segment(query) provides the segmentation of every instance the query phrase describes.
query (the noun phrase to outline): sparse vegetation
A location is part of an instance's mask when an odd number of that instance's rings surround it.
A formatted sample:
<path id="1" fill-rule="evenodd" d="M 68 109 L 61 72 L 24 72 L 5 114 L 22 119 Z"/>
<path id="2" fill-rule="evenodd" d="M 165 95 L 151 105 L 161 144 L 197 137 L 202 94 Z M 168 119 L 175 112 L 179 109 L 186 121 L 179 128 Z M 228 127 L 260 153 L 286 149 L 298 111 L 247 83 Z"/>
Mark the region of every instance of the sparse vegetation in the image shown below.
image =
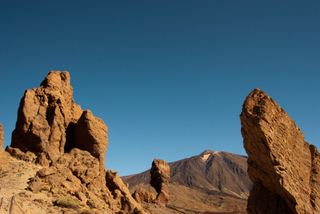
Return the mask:
<path id="1" fill-rule="evenodd" d="M 85 209 L 83 210 L 82 210 L 80 214 L 92 214 L 91 210 Z"/>
<path id="2" fill-rule="evenodd" d="M 57 206 L 68 208 L 72 208 L 75 209 L 79 208 L 79 206 L 78 202 L 77 202 L 74 200 L 68 197 L 60 197 L 56 202 Z"/>

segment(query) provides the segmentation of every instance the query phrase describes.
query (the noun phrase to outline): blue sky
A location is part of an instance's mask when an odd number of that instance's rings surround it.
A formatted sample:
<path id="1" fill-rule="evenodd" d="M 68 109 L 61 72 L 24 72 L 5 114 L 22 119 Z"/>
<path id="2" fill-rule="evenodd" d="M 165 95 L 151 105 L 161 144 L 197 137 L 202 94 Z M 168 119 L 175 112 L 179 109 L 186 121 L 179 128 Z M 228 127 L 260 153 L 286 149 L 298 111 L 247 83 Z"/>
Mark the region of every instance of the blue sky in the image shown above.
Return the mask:
<path id="1" fill-rule="evenodd" d="M 14 129 L 20 100 L 25 90 L 38 87 L 50 70 L 68 70 L 71 75 L 71 84 L 74 89 L 74 101 L 84 109 L 90 109 L 96 117 L 102 118 L 108 127 L 109 145 L 106 157 L 106 168 L 118 171 L 120 175 L 127 175 L 141 172 L 149 168 L 154 158 L 160 158 L 170 162 L 196 155 L 207 149 L 222 151 L 245 155 L 242 142 L 239 115 L 246 96 L 255 88 L 260 88 L 272 97 L 289 115 L 306 135 L 306 141 L 320 148 L 320 12 L 320 1 L 191 1 L 187 0 L 167 1 L 88 1 L 78 0 L 32 1 L 10 1 L 0 0 L 0 101 L 0 119 L 5 131 L 5 146 L 10 144 L 11 133 Z"/>

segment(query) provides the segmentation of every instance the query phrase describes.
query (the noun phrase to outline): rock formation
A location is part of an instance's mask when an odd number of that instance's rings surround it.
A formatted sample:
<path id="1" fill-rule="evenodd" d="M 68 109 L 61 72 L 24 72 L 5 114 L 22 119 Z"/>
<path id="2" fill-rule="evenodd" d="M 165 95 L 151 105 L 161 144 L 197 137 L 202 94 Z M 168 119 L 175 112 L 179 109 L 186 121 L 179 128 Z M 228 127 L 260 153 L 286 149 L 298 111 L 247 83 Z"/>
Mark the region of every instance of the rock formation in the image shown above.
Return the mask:
<path id="1" fill-rule="evenodd" d="M 84 206 L 86 205 L 97 210 L 101 213 L 117 212 L 124 213 L 145 213 L 143 209 L 132 197 L 128 189 L 116 172 L 110 171 L 106 171 L 105 164 L 105 156 L 108 145 L 107 127 L 101 119 L 94 117 L 90 110 L 86 110 L 82 111 L 80 106 L 74 103 L 72 96 L 72 88 L 70 85 L 70 77 L 69 72 L 51 71 L 39 87 L 32 90 L 27 90 L 21 100 L 15 129 L 12 134 L 12 143 L 6 149 L 11 155 L 22 160 L 32 162 L 36 162 L 45 167 L 38 171 L 36 176 L 30 180 L 28 189 L 33 192 L 47 192 L 47 194 L 58 197 L 60 196 L 72 198 Z"/>
<path id="2" fill-rule="evenodd" d="M 78 121 L 76 126 L 76 130 L 74 138 L 74 147 L 84 150 L 89 151 L 91 155 L 99 159 L 100 165 L 105 166 L 105 155 L 107 150 L 108 144 L 108 138 L 107 134 L 108 130 L 107 127 L 101 119 L 94 117 L 90 110 L 85 110 Z"/>
<path id="3" fill-rule="evenodd" d="M 244 139 L 244 146 L 248 155 L 248 174 L 253 183 L 253 187 L 249 195 L 247 210 L 249 214 L 257 213 L 261 214 L 268 213 L 282 214 L 295 213 L 320 213 L 320 155 L 315 146 L 311 145 L 304 141 L 304 135 L 295 123 L 281 107 L 277 103 L 261 90 L 255 88 L 247 97 L 243 105 L 242 112 L 240 116 L 242 128 L 241 132 Z"/>
<path id="4" fill-rule="evenodd" d="M 3 149 L 4 137 L 4 132 L 2 124 L 0 122 L 0 151 L 4 150 Z"/>
<path id="5" fill-rule="evenodd" d="M 4 132 L 2 124 L 0 122 L 0 165 L 4 160 L 5 162 L 5 155 L 6 155 L 3 148 L 4 138 Z"/>
<path id="6" fill-rule="evenodd" d="M 153 188 L 154 187 L 158 194 L 154 202 L 160 205 L 165 207 L 168 203 L 169 199 L 169 186 L 168 186 L 170 182 L 170 169 L 169 165 L 166 161 L 158 159 L 154 159 L 150 173 L 151 177 L 150 184 Z"/>
<path id="7" fill-rule="evenodd" d="M 146 190 L 141 188 L 137 188 L 139 189 L 136 189 L 132 195 L 135 200 L 139 203 L 140 203 L 144 202 L 149 203 L 153 202 L 155 198 L 153 194 Z"/>
<path id="8" fill-rule="evenodd" d="M 80 117 L 82 113 L 81 107 L 75 103 L 72 97 L 73 93 L 73 89 L 70 85 L 70 77 L 69 72 L 51 71 L 39 87 L 32 90 L 27 90 L 21 100 L 18 112 L 18 116 L 15 129 L 12 134 L 12 138 L 11 147 L 18 148 L 23 152 L 31 151 L 38 157 L 38 161 L 46 164 L 56 162 L 65 151 L 65 149 L 70 147 L 73 143 L 73 138 L 69 136 L 72 132 L 72 130 Z M 45 158 L 49 161 L 44 161 Z"/>

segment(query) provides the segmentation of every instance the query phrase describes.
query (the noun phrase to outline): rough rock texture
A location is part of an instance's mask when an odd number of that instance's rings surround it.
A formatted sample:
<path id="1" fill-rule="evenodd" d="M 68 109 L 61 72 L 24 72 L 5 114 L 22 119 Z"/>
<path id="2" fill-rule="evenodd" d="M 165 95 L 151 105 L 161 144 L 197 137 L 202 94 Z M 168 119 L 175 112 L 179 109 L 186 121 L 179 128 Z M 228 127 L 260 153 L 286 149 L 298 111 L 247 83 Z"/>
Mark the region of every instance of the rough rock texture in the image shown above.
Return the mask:
<path id="1" fill-rule="evenodd" d="M 146 190 L 141 188 L 137 188 L 139 189 L 136 189 L 132 195 L 135 200 L 139 203 L 140 203 L 144 202 L 149 203 L 153 202 L 155 198 L 153 194 Z"/>
<path id="2" fill-rule="evenodd" d="M 84 150 L 89 151 L 91 155 L 99 159 L 100 165 L 105 166 L 105 155 L 107 150 L 108 144 L 108 138 L 107 134 L 108 130 L 107 127 L 101 119 L 93 116 L 92 112 L 88 110 L 84 110 L 76 126 L 76 130 L 74 140 L 75 147 Z"/>
<path id="3" fill-rule="evenodd" d="M 26 91 L 24 96 L 21 100 L 15 129 L 12 134 L 12 144 L 5 149 L 12 156 L 25 161 L 41 164 L 44 167 L 38 171 L 35 177 L 29 181 L 27 189 L 35 193 L 43 192 L 54 197 L 68 197 L 82 206 L 97 210 L 93 213 L 145 213 L 144 209 L 133 199 L 128 189 L 116 172 L 110 171 L 106 171 L 105 164 L 105 157 L 108 145 L 107 127 L 101 119 L 94 117 L 90 110 L 82 111 L 80 106 L 74 103 L 72 96 L 73 91 L 70 85 L 70 77 L 69 72 L 51 71 L 38 88 Z"/>
<path id="4" fill-rule="evenodd" d="M 4 132 L 2 124 L 0 122 L 0 151 L 3 151 L 4 135 Z"/>
<path id="5" fill-rule="evenodd" d="M 70 85 L 70 77 L 69 72 L 51 71 L 42 83 L 39 88 L 35 88 L 31 90 L 27 90 L 21 100 L 18 112 L 18 118 L 16 123 L 16 127 L 12 134 L 12 138 L 11 147 L 18 148 L 23 152 L 31 151 L 38 157 L 47 158 L 49 161 L 42 163 L 53 163 L 58 160 L 67 148 L 72 148 L 73 141 L 72 134 L 72 130 L 80 117 L 82 113 L 81 107 L 75 103 L 72 97 L 73 91 L 72 87 Z"/>
<path id="6" fill-rule="evenodd" d="M 107 185 L 109 189 L 112 193 L 117 204 L 120 204 L 120 209 L 128 213 L 144 213 L 143 209 L 141 207 L 132 197 L 128 189 L 127 185 L 123 183 L 122 179 L 119 176 L 117 172 L 110 170 L 109 169 L 106 173 L 106 177 Z"/>
<path id="7" fill-rule="evenodd" d="M 166 161 L 158 159 L 154 159 L 150 173 L 151 177 L 150 184 L 153 188 L 154 187 L 158 194 L 157 197 L 154 202 L 162 206 L 166 206 L 168 204 L 169 198 L 169 188 L 168 186 L 170 182 L 170 169 L 169 165 Z"/>
<path id="8" fill-rule="evenodd" d="M 113 212 L 144 213 L 144 212 L 140 205 L 132 198 L 126 185 L 122 181 L 116 172 L 110 171 L 101 171 L 100 161 L 94 157 L 87 151 L 74 148 L 69 153 L 65 153 L 61 158 L 50 167 L 39 170 L 36 177 L 29 183 L 28 189 L 34 192 L 46 191 L 51 194 L 56 195 L 67 195 L 76 196 L 79 201 L 104 213 L 109 210 L 112 210 Z"/>
<path id="9" fill-rule="evenodd" d="M 242 128 L 241 132 L 244 139 L 244 146 L 248 155 L 248 174 L 253 183 L 253 188 L 250 193 L 247 209 L 248 213 L 257 213 L 261 214 L 268 213 L 282 214 L 286 213 L 320 213 L 320 155 L 316 147 L 305 142 L 303 134 L 292 119 L 288 115 L 277 103 L 261 90 L 255 88 L 247 97 L 243 105 L 242 112 L 240 116 Z"/>
<path id="10" fill-rule="evenodd" d="M 7 153 L 5 153 L 3 148 L 4 138 L 4 132 L 2 124 L 0 122 L 0 165 L 4 160 L 5 162 L 6 156 L 5 158 L 6 154 Z"/>

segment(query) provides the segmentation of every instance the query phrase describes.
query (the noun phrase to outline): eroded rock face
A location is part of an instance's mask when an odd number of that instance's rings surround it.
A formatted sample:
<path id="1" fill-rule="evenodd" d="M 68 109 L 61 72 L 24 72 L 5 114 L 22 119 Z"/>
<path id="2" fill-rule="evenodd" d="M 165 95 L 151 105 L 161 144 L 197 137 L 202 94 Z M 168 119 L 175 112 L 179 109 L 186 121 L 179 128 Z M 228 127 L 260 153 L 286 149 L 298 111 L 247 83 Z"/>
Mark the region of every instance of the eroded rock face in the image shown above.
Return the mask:
<path id="1" fill-rule="evenodd" d="M 97 209 L 99 213 L 145 213 L 143 209 L 132 197 L 128 189 L 116 172 L 110 171 L 107 172 L 105 166 L 105 157 L 108 144 L 107 127 L 102 120 L 93 116 L 92 112 L 88 110 L 82 111 L 80 106 L 74 103 L 72 96 L 72 88 L 70 85 L 70 77 L 68 72 L 51 71 L 38 88 L 31 90 L 27 90 L 20 103 L 16 128 L 12 134 L 12 144 L 6 149 L 10 155 L 19 159 L 40 164 L 45 167 L 38 171 L 36 176 L 30 180 L 28 190 L 35 192 L 48 192 L 47 194 L 55 196 L 68 196 L 78 201 L 84 206 L 88 205 L 91 208 Z"/>
<path id="2" fill-rule="evenodd" d="M 23 152 L 31 151 L 37 156 L 41 155 L 53 163 L 58 160 L 68 146 L 67 144 L 73 144 L 72 139 L 68 136 L 68 130 L 75 124 L 76 124 L 82 113 L 81 107 L 75 103 L 72 97 L 73 91 L 72 87 L 70 85 L 70 77 L 69 72 L 51 71 L 42 83 L 39 88 L 35 88 L 31 90 L 27 90 L 21 100 L 18 112 L 18 118 L 16 123 L 16 127 L 12 134 L 12 138 L 11 147 L 18 148 Z"/>
<path id="3" fill-rule="evenodd" d="M 139 189 L 136 189 L 132 195 L 135 200 L 139 203 L 140 203 L 144 202 L 149 203 L 153 202 L 155 198 L 153 194 L 146 190 L 141 188 L 137 188 Z"/>
<path id="4" fill-rule="evenodd" d="M 5 162 L 6 157 L 4 156 L 6 155 L 3 148 L 4 138 L 4 132 L 2 124 L 0 122 L 0 165 L 4 160 Z"/>
<path id="5" fill-rule="evenodd" d="M 255 88 L 247 97 L 243 105 L 242 112 L 240 116 L 242 128 L 241 132 L 244 139 L 244 146 L 248 155 L 248 173 L 253 185 L 248 201 L 248 205 L 247 209 L 248 213 L 257 213 L 261 214 L 268 213 L 282 214 L 287 213 L 320 213 L 320 155 L 315 146 L 311 145 L 304 141 L 304 135 L 295 123 L 281 107 L 277 103 L 261 90 Z"/>
<path id="6" fill-rule="evenodd" d="M 3 150 L 4 136 L 4 132 L 2 124 L 0 122 L 0 151 L 2 149 Z"/>
<path id="7" fill-rule="evenodd" d="M 108 138 L 107 134 L 108 130 L 102 119 L 93 116 L 92 112 L 88 110 L 84 110 L 76 126 L 76 130 L 74 140 L 75 147 L 84 150 L 89 151 L 91 155 L 99 159 L 100 165 L 105 166 L 105 157 L 108 145 Z"/>
<path id="8" fill-rule="evenodd" d="M 129 213 L 144 213 L 143 209 L 141 207 L 132 197 L 129 190 L 127 185 L 123 183 L 122 179 L 121 179 L 116 171 L 108 170 L 106 173 L 106 178 L 107 186 L 112 193 L 116 202 L 121 205 L 121 210 L 126 212 Z"/>
<path id="9" fill-rule="evenodd" d="M 158 159 L 154 159 L 151 170 L 150 171 L 151 176 L 150 185 L 155 188 L 158 194 L 157 197 L 154 202 L 162 206 L 166 206 L 168 204 L 169 198 L 169 186 L 168 186 L 170 182 L 170 169 L 169 165 L 166 161 Z"/>
<path id="10" fill-rule="evenodd" d="M 38 171 L 36 177 L 30 181 L 28 188 L 30 191 L 37 192 L 46 192 L 56 195 L 67 195 L 76 196 L 80 202 L 84 203 L 99 210 L 103 213 L 113 212 L 144 213 L 142 207 L 132 198 L 126 185 L 122 181 L 117 172 L 111 171 L 100 171 L 101 167 L 98 158 L 93 157 L 88 151 L 81 150 L 77 148 L 73 148 L 69 153 L 65 153 L 62 157 L 51 166 Z M 95 205 L 91 205 L 94 201 Z"/>

